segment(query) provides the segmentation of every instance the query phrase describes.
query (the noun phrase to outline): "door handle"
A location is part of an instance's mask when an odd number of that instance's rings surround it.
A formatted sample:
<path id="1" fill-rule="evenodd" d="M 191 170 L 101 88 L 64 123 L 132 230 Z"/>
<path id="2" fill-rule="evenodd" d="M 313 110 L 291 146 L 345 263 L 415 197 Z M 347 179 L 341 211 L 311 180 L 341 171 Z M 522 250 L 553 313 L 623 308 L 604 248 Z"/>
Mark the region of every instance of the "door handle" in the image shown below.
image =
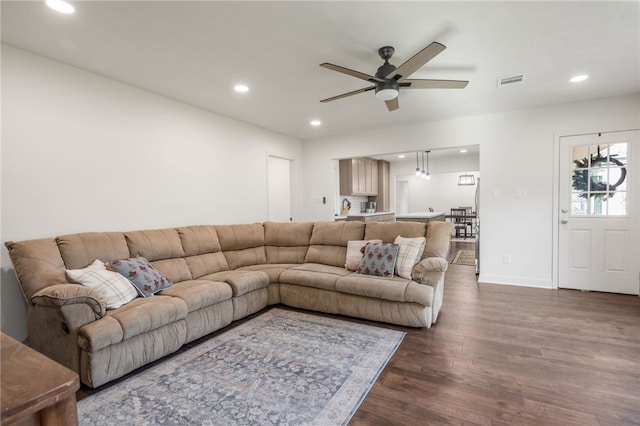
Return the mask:
<path id="1" fill-rule="evenodd" d="M 567 224 L 568 222 L 568 220 L 566 219 L 562 219 L 561 222 L 561 224 Z"/>

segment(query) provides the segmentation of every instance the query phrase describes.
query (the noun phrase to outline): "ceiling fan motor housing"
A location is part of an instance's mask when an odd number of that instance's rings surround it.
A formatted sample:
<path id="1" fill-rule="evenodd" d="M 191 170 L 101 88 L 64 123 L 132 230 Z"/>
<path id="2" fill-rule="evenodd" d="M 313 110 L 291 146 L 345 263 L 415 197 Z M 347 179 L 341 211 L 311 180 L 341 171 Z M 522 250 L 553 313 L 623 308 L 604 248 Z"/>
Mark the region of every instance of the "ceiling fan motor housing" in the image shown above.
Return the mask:
<path id="1" fill-rule="evenodd" d="M 399 88 L 399 83 L 394 79 L 390 79 L 386 78 L 397 68 L 388 62 L 388 60 L 393 53 L 393 47 L 384 47 L 379 50 L 380 55 L 385 61 L 385 63 L 379 67 L 375 75 L 374 76 L 385 81 L 379 81 L 375 83 L 375 93 L 385 90 L 396 90 L 396 95 Z M 384 99 L 385 97 L 381 97 Z"/>

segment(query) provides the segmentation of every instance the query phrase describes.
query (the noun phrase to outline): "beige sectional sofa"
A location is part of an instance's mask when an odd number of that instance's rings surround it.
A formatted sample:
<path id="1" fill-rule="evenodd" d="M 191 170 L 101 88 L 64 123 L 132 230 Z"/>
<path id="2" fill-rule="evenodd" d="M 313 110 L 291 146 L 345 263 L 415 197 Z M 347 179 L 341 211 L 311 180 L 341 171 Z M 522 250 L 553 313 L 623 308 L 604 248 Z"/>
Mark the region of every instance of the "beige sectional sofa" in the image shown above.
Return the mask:
<path id="1" fill-rule="evenodd" d="M 276 304 L 414 327 L 430 327 L 436 320 L 442 303 L 444 279 L 452 225 L 444 222 L 415 223 L 409 222 L 372 223 L 350 222 L 266 222 L 253 224 L 188 226 L 177 228 L 123 232 L 95 232 L 66 235 L 53 238 L 6 243 L 27 305 L 29 340 L 34 348 L 79 373 L 82 382 L 91 387 L 100 386 L 177 350 L 184 344 L 222 328 L 237 320 Z M 138 297 L 117 309 L 106 309 L 104 300 L 93 288 L 68 282 L 66 270 L 84 268 L 96 259 L 107 262 L 142 255 L 174 284 L 149 298 Z M 344 268 L 348 241 L 377 239 L 392 243 L 398 235 L 405 237 L 426 237 L 426 246 L 419 262 L 412 270 L 412 279 L 397 277 L 385 278 L 355 273 Z"/>

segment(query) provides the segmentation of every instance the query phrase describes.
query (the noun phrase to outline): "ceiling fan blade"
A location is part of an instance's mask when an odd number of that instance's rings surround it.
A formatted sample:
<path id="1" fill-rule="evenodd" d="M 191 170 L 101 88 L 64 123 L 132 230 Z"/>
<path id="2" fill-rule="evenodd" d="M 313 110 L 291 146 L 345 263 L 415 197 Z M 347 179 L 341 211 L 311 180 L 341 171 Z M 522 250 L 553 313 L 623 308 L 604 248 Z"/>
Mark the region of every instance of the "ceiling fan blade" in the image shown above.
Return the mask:
<path id="1" fill-rule="evenodd" d="M 447 47 L 437 42 L 433 42 L 423 49 L 411 58 L 403 63 L 387 76 L 388 80 L 392 78 L 398 81 L 402 81 L 424 65 L 444 50 Z"/>
<path id="2" fill-rule="evenodd" d="M 399 104 L 398 97 L 395 98 L 391 100 L 385 101 L 387 107 L 389 111 L 393 111 L 399 109 Z"/>
<path id="3" fill-rule="evenodd" d="M 332 101 L 346 97 L 372 90 L 376 87 L 375 86 L 371 86 L 369 87 L 350 92 L 345 93 L 329 98 L 321 100 L 320 102 L 328 102 Z"/>
<path id="4" fill-rule="evenodd" d="M 385 81 L 381 79 L 374 76 L 363 73 L 333 64 L 327 63 L 323 63 L 319 65 L 324 68 L 339 72 L 348 75 L 367 81 L 374 83 L 380 81 Z"/>
<path id="5" fill-rule="evenodd" d="M 461 80 L 446 80 L 424 79 L 406 79 L 400 83 L 400 87 L 404 88 L 419 89 L 462 89 L 466 87 L 469 82 Z"/>

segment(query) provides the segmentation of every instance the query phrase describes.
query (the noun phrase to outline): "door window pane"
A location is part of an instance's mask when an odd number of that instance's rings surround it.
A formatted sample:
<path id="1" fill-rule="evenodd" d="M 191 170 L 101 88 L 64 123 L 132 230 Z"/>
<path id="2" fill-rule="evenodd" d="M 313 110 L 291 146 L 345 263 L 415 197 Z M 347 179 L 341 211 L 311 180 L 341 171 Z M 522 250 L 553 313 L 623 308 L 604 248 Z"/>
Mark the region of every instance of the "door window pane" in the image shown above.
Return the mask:
<path id="1" fill-rule="evenodd" d="M 627 143 L 617 143 L 615 144 L 591 145 L 574 146 L 572 153 L 572 169 L 571 214 L 576 216 L 593 215 L 603 216 L 610 215 L 627 215 L 627 182 L 626 178 L 628 161 L 627 154 Z"/>

